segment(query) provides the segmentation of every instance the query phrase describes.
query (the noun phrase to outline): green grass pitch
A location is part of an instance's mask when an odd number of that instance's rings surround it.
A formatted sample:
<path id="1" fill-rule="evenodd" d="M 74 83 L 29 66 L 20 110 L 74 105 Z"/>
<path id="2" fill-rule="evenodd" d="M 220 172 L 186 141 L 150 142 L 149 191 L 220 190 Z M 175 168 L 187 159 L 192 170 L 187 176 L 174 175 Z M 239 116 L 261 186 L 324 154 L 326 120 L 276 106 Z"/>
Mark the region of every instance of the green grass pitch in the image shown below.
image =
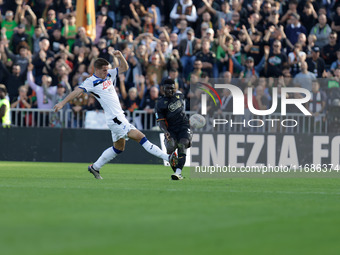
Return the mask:
<path id="1" fill-rule="evenodd" d="M 181 254 L 282 255 L 309 254 L 338 255 L 340 250 L 339 232 L 340 218 L 340 179 L 198 179 L 189 177 L 189 169 L 185 169 L 184 175 L 188 177 L 182 181 L 170 181 L 171 169 L 166 167 L 157 165 L 124 165 L 108 164 L 102 170 L 103 180 L 96 180 L 87 171 L 87 164 L 71 163 L 0 162 L 0 253 L 4 255 L 20 255 L 27 254 L 42 255 L 133 254 Z"/>

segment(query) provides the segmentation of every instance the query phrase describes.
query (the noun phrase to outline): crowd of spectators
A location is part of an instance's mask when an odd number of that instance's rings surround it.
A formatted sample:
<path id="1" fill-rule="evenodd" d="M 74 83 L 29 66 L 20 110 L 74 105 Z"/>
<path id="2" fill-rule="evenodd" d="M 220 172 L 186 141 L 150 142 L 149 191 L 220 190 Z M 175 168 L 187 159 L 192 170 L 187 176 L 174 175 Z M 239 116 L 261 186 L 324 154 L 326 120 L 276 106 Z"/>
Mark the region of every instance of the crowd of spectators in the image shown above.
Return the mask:
<path id="1" fill-rule="evenodd" d="M 115 60 L 112 53 L 114 49 L 120 50 L 128 62 L 130 68 L 126 73 L 119 76 L 116 86 L 123 109 L 132 112 L 137 109 L 145 110 L 152 115 L 163 79 L 170 77 L 175 80 L 176 88 L 184 94 L 187 100 L 187 111 L 190 106 L 190 98 L 196 97 L 190 93 L 190 83 L 202 79 L 208 82 L 210 78 L 224 78 L 236 83 L 243 90 L 253 86 L 256 109 L 269 109 L 271 105 L 271 87 L 298 86 L 312 91 L 312 99 L 307 108 L 314 114 L 326 113 L 332 105 L 339 103 L 340 61 L 340 1 L 320 0 L 233 0 L 229 1 L 217 0 L 96 0 L 96 36 L 94 40 L 87 36 L 84 27 L 76 27 L 76 2 L 71 0 L 0 0 L 1 41 L 0 46 L 0 82 L 6 85 L 12 108 L 32 108 L 49 109 L 93 73 L 93 61 L 100 56 L 115 65 Z M 76 112 L 101 109 L 97 102 L 89 95 L 84 94 L 69 104 L 68 108 Z M 233 110 L 229 99 L 217 110 Z M 225 91 L 223 95 L 227 99 L 229 92 Z"/>

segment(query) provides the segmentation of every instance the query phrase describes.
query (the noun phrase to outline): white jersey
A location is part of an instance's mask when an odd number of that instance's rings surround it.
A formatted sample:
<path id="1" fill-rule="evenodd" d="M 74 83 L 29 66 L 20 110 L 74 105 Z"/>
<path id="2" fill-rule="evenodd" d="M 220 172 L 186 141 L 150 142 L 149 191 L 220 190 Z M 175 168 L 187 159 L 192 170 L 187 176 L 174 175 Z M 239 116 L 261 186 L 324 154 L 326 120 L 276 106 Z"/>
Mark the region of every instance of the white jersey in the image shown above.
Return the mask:
<path id="1" fill-rule="evenodd" d="M 115 89 L 118 71 L 118 67 L 114 69 L 109 69 L 107 77 L 104 79 L 102 79 L 93 74 L 93 75 L 85 80 L 79 87 L 86 92 L 92 93 L 99 102 L 104 110 L 107 122 L 111 121 L 115 118 L 124 114 L 117 94 Z"/>

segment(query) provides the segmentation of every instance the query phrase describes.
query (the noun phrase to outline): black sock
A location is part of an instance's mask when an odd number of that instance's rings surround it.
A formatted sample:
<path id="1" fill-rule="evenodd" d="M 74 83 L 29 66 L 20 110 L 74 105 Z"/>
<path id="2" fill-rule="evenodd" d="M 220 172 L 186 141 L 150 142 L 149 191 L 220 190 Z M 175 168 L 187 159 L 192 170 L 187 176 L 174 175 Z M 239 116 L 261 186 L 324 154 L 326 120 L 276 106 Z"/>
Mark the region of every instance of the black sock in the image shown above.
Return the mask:
<path id="1" fill-rule="evenodd" d="M 177 168 L 183 169 L 184 166 L 186 161 L 186 154 L 182 153 L 181 152 L 178 156 L 178 163 L 176 167 Z"/>

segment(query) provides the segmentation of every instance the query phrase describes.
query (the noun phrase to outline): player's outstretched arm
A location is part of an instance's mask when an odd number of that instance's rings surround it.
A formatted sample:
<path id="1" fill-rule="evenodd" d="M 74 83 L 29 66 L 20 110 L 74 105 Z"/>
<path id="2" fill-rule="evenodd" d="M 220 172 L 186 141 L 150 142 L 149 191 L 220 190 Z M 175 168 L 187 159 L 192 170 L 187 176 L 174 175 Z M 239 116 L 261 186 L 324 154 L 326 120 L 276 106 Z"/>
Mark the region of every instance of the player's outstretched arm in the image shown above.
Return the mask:
<path id="1" fill-rule="evenodd" d="M 70 93 L 64 100 L 55 105 L 53 109 L 54 109 L 55 112 L 57 112 L 63 108 L 66 103 L 70 101 L 76 97 L 78 97 L 83 91 L 84 90 L 78 87 L 76 88 L 75 89 L 75 90 Z"/>

